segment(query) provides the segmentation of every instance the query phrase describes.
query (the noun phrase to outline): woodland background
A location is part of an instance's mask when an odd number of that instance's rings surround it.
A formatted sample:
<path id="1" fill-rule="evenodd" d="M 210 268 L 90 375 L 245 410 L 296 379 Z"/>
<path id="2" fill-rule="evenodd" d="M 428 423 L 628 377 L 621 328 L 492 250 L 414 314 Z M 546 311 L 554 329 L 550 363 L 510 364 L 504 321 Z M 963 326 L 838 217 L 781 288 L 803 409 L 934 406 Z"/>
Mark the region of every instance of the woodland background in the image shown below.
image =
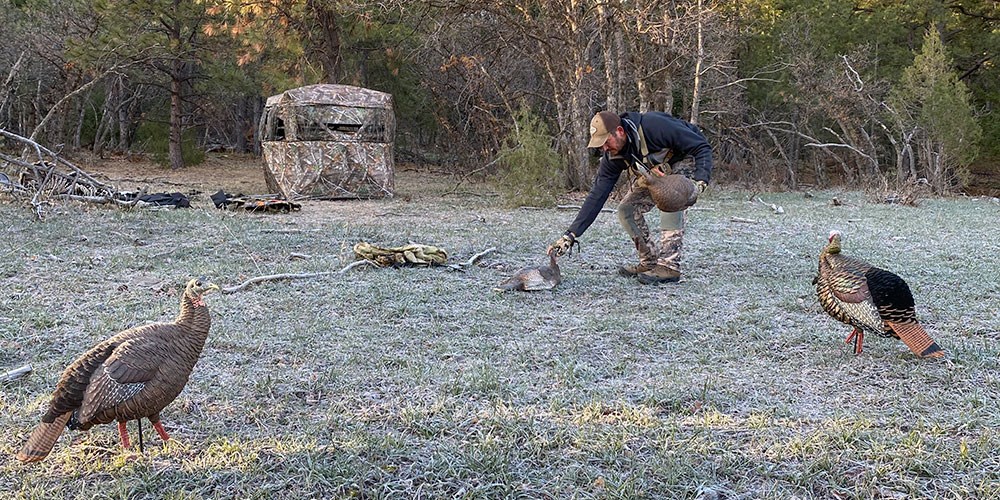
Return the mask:
<path id="1" fill-rule="evenodd" d="M 932 196 L 917 209 L 863 196 L 904 189 L 967 194 L 999 164 L 997 2 L 920 0 L 553 1 L 72 1 L 0 0 L 0 131 L 27 137 L 125 183 L 196 175 L 225 157 L 226 184 L 200 176 L 201 210 L 93 210 L 44 204 L 45 218 L 17 203 L 0 203 L 0 368 L 32 365 L 33 373 L 0 388 L 0 498 L 579 498 L 583 499 L 1000 498 L 1000 333 L 997 232 L 1000 198 Z M 494 294 L 491 287 L 537 258 L 574 215 L 559 208 L 505 210 L 493 195 L 501 186 L 540 187 L 535 195 L 589 187 L 597 161 L 584 147 L 590 113 L 602 109 L 665 109 L 701 125 L 716 150 L 715 186 L 692 209 L 685 236 L 685 279 L 669 287 L 642 287 L 614 272 L 635 255 L 613 214 L 598 215 L 580 252 L 562 260 L 564 282 L 549 294 Z M 146 458 L 122 451 L 113 425 L 64 435 L 50 458 L 29 467 L 12 458 L 45 409 L 55 380 L 71 359 L 114 331 L 175 316 L 181 276 L 208 276 L 226 287 L 260 275 L 325 273 L 351 265 L 357 241 L 434 243 L 458 263 L 496 247 L 474 266 L 388 269 L 358 268 L 326 278 L 260 284 L 237 293 L 208 296 L 214 326 L 195 374 L 163 419 L 174 437 L 164 446 L 146 426 Z M 344 203 L 306 201 L 301 212 L 265 214 L 212 209 L 203 194 L 261 184 L 255 129 L 265 96 L 315 82 L 342 82 L 392 92 L 397 112 L 397 197 Z M 815 298 L 816 257 L 832 227 L 845 230 L 845 251 L 905 276 L 916 297 L 919 318 L 949 355 L 941 361 L 917 359 L 898 341 L 872 336 L 859 356 L 843 340 L 850 329 L 825 315 Z M 0 133 L 0 173 L 22 144 Z"/>
<path id="2" fill-rule="evenodd" d="M 937 194 L 991 189 L 974 183 L 998 169 L 1000 124 L 995 111 L 1000 84 L 996 59 L 1000 45 L 1000 6 L 986 0 L 652 0 L 641 2 L 618 0 L 416 0 L 258 0 L 0 0 L 0 128 L 32 139 L 64 154 L 87 150 L 100 156 L 145 154 L 176 169 L 199 162 L 206 150 L 256 151 L 256 124 L 266 97 L 292 87 L 320 82 L 353 84 L 393 93 L 398 121 L 397 160 L 439 165 L 453 172 L 555 190 L 589 188 L 597 163 L 585 148 L 588 119 L 595 110 L 664 110 L 699 124 L 716 150 L 716 181 L 779 189 L 839 186 L 886 191 L 920 185 Z"/>

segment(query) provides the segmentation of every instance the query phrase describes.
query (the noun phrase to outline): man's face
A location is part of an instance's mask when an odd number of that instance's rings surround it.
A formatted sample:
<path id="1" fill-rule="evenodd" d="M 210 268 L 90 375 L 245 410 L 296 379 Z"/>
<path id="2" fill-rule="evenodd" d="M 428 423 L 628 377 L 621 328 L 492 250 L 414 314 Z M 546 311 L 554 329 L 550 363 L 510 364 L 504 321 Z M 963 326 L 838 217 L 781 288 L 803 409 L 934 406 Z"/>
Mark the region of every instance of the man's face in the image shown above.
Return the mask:
<path id="1" fill-rule="evenodd" d="M 607 140 L 601 148 L 602 151 L 608 153 L 613 156 L 618 154 L 625 145 L 626 139 L 624 130 L 620 125 L 609 135 Z"/>

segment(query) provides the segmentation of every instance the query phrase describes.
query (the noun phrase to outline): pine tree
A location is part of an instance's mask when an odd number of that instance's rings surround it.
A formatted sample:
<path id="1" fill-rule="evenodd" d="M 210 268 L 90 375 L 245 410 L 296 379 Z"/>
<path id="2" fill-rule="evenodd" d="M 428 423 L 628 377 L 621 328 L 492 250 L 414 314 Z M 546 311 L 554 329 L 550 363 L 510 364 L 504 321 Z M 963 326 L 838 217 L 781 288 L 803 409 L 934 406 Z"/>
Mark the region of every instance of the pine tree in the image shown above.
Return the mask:
<path id="1" fill-rule="evenodd" d="M 932 26 L 925 34 L 921 52 L 915 56 L 913 64 L 905 69 L 894 94 L 898 107 L 906 110 L 919 128 L 918 147 L 921 173 L 938 193 L 947 192 L 961 187 L 968 177 L 968 166 L 976 158 L 981 130 L 975 119 L 968 89 L 952 69 L 953 64 L 946 52 L 939 31 Z"/>

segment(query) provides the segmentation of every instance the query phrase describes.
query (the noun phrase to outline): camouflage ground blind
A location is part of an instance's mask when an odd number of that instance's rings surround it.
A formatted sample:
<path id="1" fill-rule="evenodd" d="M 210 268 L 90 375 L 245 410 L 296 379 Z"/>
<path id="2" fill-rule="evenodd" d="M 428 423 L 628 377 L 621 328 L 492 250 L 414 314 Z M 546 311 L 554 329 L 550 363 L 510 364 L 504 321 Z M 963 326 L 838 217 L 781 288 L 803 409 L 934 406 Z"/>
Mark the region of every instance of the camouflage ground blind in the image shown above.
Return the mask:
<path id="1" fill-rule="evenodd" d="M 290 199 L 338 199 L 391 197 L 394 193 L 394 170 L 393 145 L 395 125 L 391 94 L 351 86 L 322 84 L 296 88 L 268 98 L 260 123 L 265 179 L 269 189 Z"/>

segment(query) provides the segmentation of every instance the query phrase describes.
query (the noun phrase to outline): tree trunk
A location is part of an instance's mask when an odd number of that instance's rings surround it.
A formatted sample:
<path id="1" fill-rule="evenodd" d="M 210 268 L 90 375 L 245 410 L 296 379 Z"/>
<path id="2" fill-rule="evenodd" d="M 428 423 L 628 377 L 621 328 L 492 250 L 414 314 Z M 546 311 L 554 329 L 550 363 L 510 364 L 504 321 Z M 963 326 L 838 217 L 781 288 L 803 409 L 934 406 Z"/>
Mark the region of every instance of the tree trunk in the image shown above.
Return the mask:
<path id="1" fill-rule="evenodd" d="M 182 144 L 182 83 L 178 75 L 182 70 L 183 62 L 177 59 L 171 62 L 172 68 L 172 77 L 170 85 L 170 111 L 169 150 L 169 161 L 171 169 L 179 169 L 184 167 Z"/>
<path id="2" fill-rule="evenodd" d="M 110 131 L 112 115 L 111 110 L 115 108 L 120 100 L 119 95 L 119 80 L 116 79 L 109 82 L 107 86 L 103 105 L 97 118 L 98 122 L 95 132 L 93 148 L 93 153 L 97 156 L 103 158 L 103 154 Z"/>
<path id="3" fill-rule="evenodd" d="M 262 115 L 265 101 L 262 97 L 253 97 L 253 116 L 251 123 L 253 134 L 252 152 L 256 155 L 261 155 L 261 149 L 260 130 L 256 127 Z"/>
<path id="4" fill-rule="evenodd" d="M 622 35 L 613 13 L 601 7 L 602 12 L 600 17 L 602 21 L 600 32 L 602 39 L 602 58 L 604 63 L 605 77 L 606 100 L 604 109 L 618 113 L 623 112 L 622 86 L 619 82 L 623 75 L 623 60 L 626 56 Z"/>
<path id="5" fill-rule="evenodd" d="M 179 54 L 174 54 L 171 63 L 169 137 L 168 156 L 171 169 L 180 169 L 184 166 L 182 145 L 183 111 L 183 102 L 182 98 L 184 63 L 181 59 Z M 175 19 L 174 25 L 170 26 L 169 35 L 171 46 L 178 47 L 182 46 L 181 33 L 181 23 Z M 178 11 L 180 7 L 180 0 L 173 0 L 174 12 Z"/>
<path id="6" fill-rule="evenodd" d="M 9 102 L 9 98 L 13 91 L 15 84 L 15 79 L 25 55 L 25 51 L 22 51 L 17 60 L 11 68 L 7 77 L 3 84 L 0 87 L 0 115 L 2 115 L 5 108 Z"/>
<path id="7" fill-rule="evenodd" d="M 124 79 L 119 79 L 118 84 L 120 87 L 120 94 L 121 98 L 116 107 L 116 119 L 118 126 L 118 140 L 117 149 L 121 152 L 126 152 L 130 148 L 132 136 L 132 123 L 130 110 L 134 97 L 126 97 L 126 87 Z"/>
<path id="8" fill-rule="evenodd" d="M 586 145 L 589 140 L 589 121 L 591 117 L 581 102 L 583 98 L 579 84 L 574 87 L 570 101 L 570 119 L 572 124 L 569 128 L 571 144 L 569 146 L 570 150 L 576 153 L 569 156 L 576 159 L 573 163 L 578 164 L 577 172 L 576 187 L 590 187 L 593 177 L 590 172 L 589 153 Z"/>
<path id="9" fill-rule="evenodd" d="M 311 49 L 323 66 L 323 82 L 333 84 L 340 83 L 342 74 L 341 41 L 340 30 L 337 22 L 338 16 L 333 7 L 329 6 L 329 2 L 318 0 L 307 0 L 307 9 L 312 13 L 319 31 L 318 40 L 312 40 L 313 45 Z"/>
<path id="10" fill-rule="evenodd" d="M 86 104 L 89 100 L 90 94 L 88 91 L 87 97 L 83 99 L 78 103 L 76 125 L 74 129 L 72 140 L 72 146 L 74 151 L 80 150 L 81 146 L 81 138 L 83 125 L 86 113 Z"/>
<path id="11" fill-rule="evenodd" d="M 701 82 L 702 66 L 705 58 L 705 54 L 703 40 L 703 17 L 702 0 L 697 0 L 696 27 L 697 31 L 696 42 L 696 51 L 695 66 L 693 75 L 691 113 L 689 121 L 693 124 L 697 125 L 699 121 L 701 92 Z"/>

